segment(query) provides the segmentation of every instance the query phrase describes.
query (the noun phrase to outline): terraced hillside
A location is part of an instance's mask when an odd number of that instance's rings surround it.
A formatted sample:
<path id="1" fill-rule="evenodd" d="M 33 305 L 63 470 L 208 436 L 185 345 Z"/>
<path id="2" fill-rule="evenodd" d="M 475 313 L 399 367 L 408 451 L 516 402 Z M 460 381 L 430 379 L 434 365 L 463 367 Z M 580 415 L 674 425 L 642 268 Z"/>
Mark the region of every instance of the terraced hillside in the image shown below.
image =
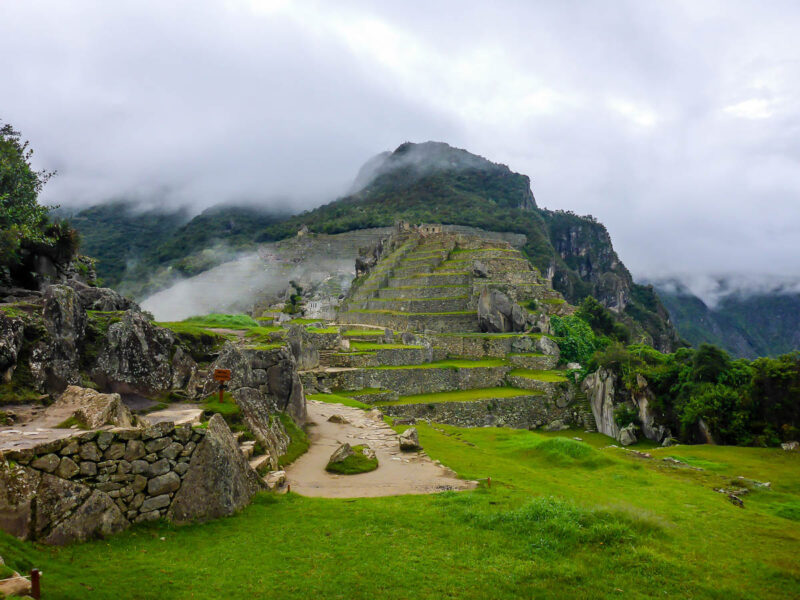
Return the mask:
<path id="1" fill-rule="evenodd" d="M 550 314 L 565 314 L 574 310 L 509 243 L 474 235 L 437 232 L 399 231 L 382 244 L 379 260 L 356 280 L 338 315 L 340 327 L 329 330 L 330 341 L 312 340 L 321 349 L 319 366 L 301 373 L 306 391 L 342 396 L 379 407 L 388 415 L 466 426 L 503 425 L 514 427 L 559 429 L 568 425 L 592 426 L 590 411 L 563 369 L 558 369 L 559 355 L 558 345 L 547 335 Z M 525 324 L 521 332 L 483 332 L 478 306 L 494 292 L 500 292 L 511 302 L 525 307 Z"/>

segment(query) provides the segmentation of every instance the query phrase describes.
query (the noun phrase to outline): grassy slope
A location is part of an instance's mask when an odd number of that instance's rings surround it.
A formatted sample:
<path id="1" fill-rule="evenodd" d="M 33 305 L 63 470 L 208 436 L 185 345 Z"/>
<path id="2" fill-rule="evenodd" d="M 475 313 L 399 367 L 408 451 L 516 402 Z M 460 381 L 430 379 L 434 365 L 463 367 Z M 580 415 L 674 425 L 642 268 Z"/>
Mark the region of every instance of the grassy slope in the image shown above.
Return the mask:
<path id="1" fill-rule="evenodd" d="M 183 527 L 164 525 L 139 526 L 112 539 L 63 548 L 42 548 L 0 536 L 0 552 L 12 565 L 41 567 L 46 574 L 44 591 L 56 598 L 99 598 L 252 598 L 277 594 L 283 598 L 500 598 L 523 597 L 596 598 L 790 598 L 800 593 L 800 565 L 796 562 L 800 522 L 776 516 L 777 505 L 800 501 L 800 455 L 767 449 L 700 446 L 650 450 L 657 458 L 647 461 L 615 448 L 598 449 L 609 441 L 601 435 L 579 433 L 588 443 L 525 431 L 484 428 L 469 430 L 420 424 L 417 428 L 426 451 L 468 478 L 492 477 L 492 485 L 469 493 L 348 500 L 263 495 L 235 517 Z M 737 474 L 773 482 L 774 491 L 759 491 L 745 497 L 746 509 L 737 508 L 711 489 Z M 714 464 L 713 472 L 674 468 L 657 459 L 670 454 Z"/>
<path id="2" fill-rule="evenodd" d="M 490 398 L 504 398 L 526 396 L 534 396 L 540 394 L 540 392 L 509 387 L 502 387 L 498 388 L 485 388 L 448 392 L 433 393 L 403 396 L 396 401 L 375 403 L 378 405 L 417 404 L 429 403 L 452 402 L 462 402 L 480 400 Z"/>

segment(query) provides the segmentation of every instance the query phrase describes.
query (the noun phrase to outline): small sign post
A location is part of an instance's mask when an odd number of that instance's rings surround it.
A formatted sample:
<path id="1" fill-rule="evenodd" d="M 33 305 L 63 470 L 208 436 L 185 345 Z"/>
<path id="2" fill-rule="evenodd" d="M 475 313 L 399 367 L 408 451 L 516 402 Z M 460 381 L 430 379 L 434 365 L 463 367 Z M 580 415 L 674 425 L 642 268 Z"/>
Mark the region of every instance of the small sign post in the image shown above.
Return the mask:
<path id="1" fill-rule="evenodd" d="M 215 369 L 214 372 L 213 377 L 215 381 L 219 382 L 219 402 L 222 403 L 225 401 L 223 396 L 225 387 L 224 383 L 231 380 L 231 369 Z"/>

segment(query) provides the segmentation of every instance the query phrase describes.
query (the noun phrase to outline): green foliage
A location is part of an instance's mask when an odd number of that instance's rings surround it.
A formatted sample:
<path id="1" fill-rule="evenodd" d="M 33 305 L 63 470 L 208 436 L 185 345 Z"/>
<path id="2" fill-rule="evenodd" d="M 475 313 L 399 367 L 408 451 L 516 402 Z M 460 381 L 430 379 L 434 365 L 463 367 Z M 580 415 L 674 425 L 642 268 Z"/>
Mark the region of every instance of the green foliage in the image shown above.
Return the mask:
<path id="1" fill-rule="evenodd" d="M 306 452 L 310 446 L 307 434 L 303 429 L 299 427 L 290 416 L 284 413 L 279 413 L 278 417 L 290 439 L 286 452 L 279 457 L 278 461 L 282 468 L 289 465 Z"/>
<path id="2" fill-rule="evenodd" d="M 666 424 L 686 441 L 704 441 L 698 436 L 697 425 L 702 418 L 719 444 L 774 446 L 780 442 L 796 438 L 800 427 L 800 353 L 785 355 L 778 358 L 761 358 L 751 362 L 744 359 L 732 360 L 722 349 L 705 344 L 696 350 L 683 348 L 671 354 L 663 354 L 645 345 L 625 346 L 614 344 L 594 354 L 588 367 L 590 371 L 603 367 L 616 373 L 631 392 L 639 389 L 639 376 L 643 377 L 654 395 L 654 408 L 659 414 L 659 422 Z"/>
<path id="3" fill-rule="evenodd" d="M 636 423 L 638 419 L 638 413 L 635 408 L 626 404 L 620 404 L 614 411 L 614 422 L 621 428 L 627 427 L 628 425 Z"/>
<path id="4" fill-rule="evenodd" d="M 560 358 L 563 363 L 576 362 L 585 365 L 590 359 L 595 351 L 605 344 L 604 340 L 597 337 L 588 323 L 583 319 L 575 315 L 562 317 L 552 316 L 550 322 L 561 352 Z"/>
<path id="5" fill-rule="evenodd" d="M 322 393 L 316 394 L 310 394 L 305 397 L 311 400 L 320 401 L 328 403 L 339 404 L 364 410 L 371 410 L 372 406 L 354 399 L 346 395 L 349 392 L 339 392 L 341 393 L 329 394 Z"/>
<path id="6" fill-rule="evenodd" d="M 579 317 L 586 321 L 595 333 L 601 336 L 606 336 L 616 341 L 623 343 L 629 343 L 631 338 L 631 333 L 627 326 L 621 322 L 617 320 L 613 313 L 602 305 L 592 296 L 587 296 L 582 302 L 575 316 Z"/>
<path id="7" fill-rule="evenodd" d="M 369 458 L 363 453 L 364 445 L 357 445 L 352 447 L 354 453 L 343 460 L 339 462 L 330 462 L 326 467 L 326 471 L 337 474 L 348 475 L 358 474 L 372 471 L 378 468 L 378 462 L 377 458 Z"/>

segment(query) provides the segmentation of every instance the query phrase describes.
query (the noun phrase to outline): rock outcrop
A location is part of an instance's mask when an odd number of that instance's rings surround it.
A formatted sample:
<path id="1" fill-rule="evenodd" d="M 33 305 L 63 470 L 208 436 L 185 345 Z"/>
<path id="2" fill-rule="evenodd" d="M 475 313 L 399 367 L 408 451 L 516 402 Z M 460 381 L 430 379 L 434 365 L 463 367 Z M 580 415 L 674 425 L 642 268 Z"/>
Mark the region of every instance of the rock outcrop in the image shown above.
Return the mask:
<path id="1" fill-rule="evenodd" d="M 517 303 L 512 301 L 506 294 L 500 291 L 483 288 L 477 303 L 478 320 L 481 331 L 492 333 L 519 332 L 524 331 L 527 321 L 527 314 Z"/>
<path id="2" fill-rule="evenodd" d="M 273 469 L 277 469 L 279 457 L 285 454 L 290 440 L 281 422 L 277 417 L 275 405 L 269 402 L 268 398 L 257 389 L 245 387 L 234 390 L 233 396 L 240 410 L 243 421 L 248 428 L 267 453 L 269 465 Z"/>
<path id="3" fill-rule="evenodd" d="M 87 319 L 85 310 L 81 306 L 79 297 L 73 289 L 65 285 L 51 285 L 44 291 L 43 322 L 47 335 L 47 339 L 38 343 L 33 352 L 30 365 L 32 374 L 40 389 L 60 391 L 70 384 L 74 384 L 80 382 L 80 346 L 84 339 Z"/>
<path id="4" fill-rule="evenodd" d="M 92 376 L 102 388 L 124 393 L 135 393 L 146 395 L 171 389 L 173 381 L 172 359 L 172 349 L 176 341 L 174 334 L 168 329 L 157 327 L 142 313 L 132 310 L 124 313 L 120 321 L 109 326 L 106 340 L 99 352 Z"/>
<path id="5" fill-rule="evenodd" d="M 316 368 L 319 364 L 319 351 L 313 343 L 311 334 L 307 332 L 305 327 L 299 325 L 295 325 L 290 328 L 287 337 L 290 348 L 297 364 L 297 369 L 302 371 Z"/>
<path id="6" fill-rule="evenodd" d="M 167 514 L 167 518 L 178 523 L 200 520 L 206 520 L 231 515 L 249 504 L 254 494 L 263 489 L 265 485 L 245 459 L 223 418 L 219 415 L 214 415 L 209 421 L 205 437 L 195 450 L 180 489 L 176 494 Z"/>
<path id="7" fill-rule="evenodd" d="M 0 311 L 0 382 L 10 382 L 23 341 L 24 329 L 24 321 L 20 318 L 11 317 Z"/>

